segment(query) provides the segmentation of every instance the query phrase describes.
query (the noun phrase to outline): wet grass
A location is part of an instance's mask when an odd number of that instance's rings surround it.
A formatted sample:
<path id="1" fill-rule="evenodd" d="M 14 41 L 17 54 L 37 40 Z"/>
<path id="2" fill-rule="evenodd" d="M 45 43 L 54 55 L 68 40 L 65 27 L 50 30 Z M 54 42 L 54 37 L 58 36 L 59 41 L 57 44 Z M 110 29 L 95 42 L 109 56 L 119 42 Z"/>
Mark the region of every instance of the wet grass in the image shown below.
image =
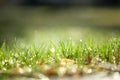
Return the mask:
<path id="1" fill-rule="evenodd" d="M 32 44 L 30 46 L 18 45 L 17 46 L 16 41 L 12 47 L 5 44 L 4 42 L 0 49 L 0 70 L 7 70 L 15 67 L 19 65 L 20 66 L 25 66 L 34 68 L 40 64 L 51 64 L 49 65 L 55 64 L 59 64 L 59 60 L 62 58 L 70 59 L 75 61 L 76 63 L 80 65 L 84 65 L 94 63 L 101 63 L 108 62 L 110 63 L 119 65 L 120 63 L 120 37 L 115 37 L 108 40 L 103 41 L 98 44 L 97 42 L 92 39 L 83 40 L 81 39 L 77 41 L 71 39 L 65 40 L 61 40 L 56 43 L 55 43 L 51 41 L 48 43 L 47 44 L 43 43 L 39 44 L 40 45 Z M 41 61 L 43 62 L 40 62 Z"/>
<path id="2" fill-rule="evenodd" d="M 77 8 L 69 9 L 62 9 L 50 11 L 52 10 L 46 7 L 44 8 L 40 8 L 40 12 L 38 7 L 34 12 L 34 9 L 30 10 L 27 7 L 24 11 L 24 9 L 18 9 L 18 13 L 17 10 L 12 9 L 13 11 L 14 12 L 8 15 L 7 13 L 12 11 L 7 10 L 2 12 L 4 15 L 1 20 L 2 25 L 1 23 L 0 35 L 1 39 L 0 44 L 2 44 L 0 47 L 0 78 L 10 76 L 15 76 L 15 74 L 26 75 L 26 71 L 28 73 L 32 71 L 39 71 L 47 75 L 56 74 L 59 76 L 62 76 L 67 73 L 71 74 L 72 73 L 72 69 L 77 71 L 74 73 L 73 71 L 73 75 L 77 73 L 81 75 L 82 72 L 89 73 L 90 69 L 91 70 L 95 71 L 89 66 L 95 66 L 100 63 L 105 63 L 105 64 L 109 63 L 111 64 L 120 65 L 120 39 L 119 30 L 120 32 L 119 23 L 119 13 L 120 13 L 119 9 L 86 9 L 88 8 L 82 9 Z M 5 39 L 9 41 L 7 42 L 8 41 L 1 42 Z M 7 15 L 10 17 L 3 17 Z M 15 40 L 12 39 L 16 36 Z M 101 69 L 97 69 L 98 72 Z M 7 21 L 8 19 L 8 25 L 7 23 L 6 25 Z M 32 75 L 28 75 L 26 76 L 30 76 Z M 9 42 L 10 44 L 7 43 Z M 5 72 L 7 71 L 8 73 Z"/>

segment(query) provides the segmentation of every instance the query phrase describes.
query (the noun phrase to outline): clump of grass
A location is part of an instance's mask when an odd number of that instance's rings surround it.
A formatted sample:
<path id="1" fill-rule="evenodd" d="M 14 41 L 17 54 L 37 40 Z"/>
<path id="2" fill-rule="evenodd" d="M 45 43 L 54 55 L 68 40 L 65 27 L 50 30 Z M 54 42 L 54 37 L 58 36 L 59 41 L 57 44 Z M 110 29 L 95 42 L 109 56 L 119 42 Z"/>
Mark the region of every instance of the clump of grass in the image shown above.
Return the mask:
<path id="1" fill-rule="evenodd" d="M 4 43 L 3 44 L 0 49 L 0 70 L 6 70 L 19 66 L 27 66 L 33 68 L 35 68 L 42 60 L 43 64 L 57 64 L 60 58 L 65 58 L 70 59 L 76 61 L 77 64 L 82 65 L 90 64 L 92 63 L 107 62 L 119 65 L 120 63 L 120 37 L 116 37 L 118 38 L 113 38 L 109 40 L 104 41 L 98 44 L 97 42 L 91 39 L 75 41 L 71 39 L 69 40 L 58 41 L 58 43 L 51 42 L 48 44 L 43 43 L 39 44 L 33 44 L 29 46 L 27 46 L 19 45 L 15 42 L 13 46 L 9 46 Z"/>

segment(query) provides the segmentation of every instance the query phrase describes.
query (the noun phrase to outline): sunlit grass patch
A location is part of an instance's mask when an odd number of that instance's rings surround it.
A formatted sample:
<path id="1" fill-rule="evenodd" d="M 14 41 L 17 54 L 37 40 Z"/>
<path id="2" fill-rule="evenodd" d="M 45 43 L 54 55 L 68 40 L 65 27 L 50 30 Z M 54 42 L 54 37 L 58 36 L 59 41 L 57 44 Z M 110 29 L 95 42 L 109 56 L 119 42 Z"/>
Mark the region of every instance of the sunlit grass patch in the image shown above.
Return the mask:
<path id="1" fill-rule="evenodd" d="M 54 65 L 60 64 L 60 60 L 63 58 L 68 59 L 75 61 L 76 64 L 83 65 L 90 64 L 103 63 L 107 62 L 115 64 L 120 64 L 120 38 L 118 37 L 101 42 L 103 43 L 97 44 L 94 40 L 86 39 L 88 40 L 83 40 L 75 41 L 71 39 L 62 41 L 62 40 L 57 42 L 59 43 L 55 44 L 53 43 L 55 42 L 51 42 L 46 44 L 45 43 L 36 45 L 35 44 L 27 46 L 23 46 L 21 47 L 20 45 L 14 44 L 12 47 L 7 45 L 4 42 L 0 49 L 0 69 L 2 70 L 6 70 L 19 66 L 27 66 L 33 68 L 41 64 L 45 64 Z"/>
<path id="2" fill-rule="evenodd" d="M 40 78 L 43 76 L 39 76 L 41 73 L 47 76 L 57 76 L 61 77 L 66 76 L 80 76 L 106 70 L 120 70 L 116 67 L 118 66 L 113 66 L 113 64 L 116 65 L 120 65 L 120 37 L 115 37 L 107 39 L 100 41 L 95 41 L 98 39 L 89 38 L 77 40 L 73 40 L 72 38 L 63 40 L 56 41 L 58 42 L 51 41 L 44 43 L 32 43 L 28 45 L 27 45 L 23 43 L 17 43 L 17 39 L 15 39 L 15 41 L 13 45 L 9 45 L 4 42 L 0 49 L 0 72 L 1 76 L 0 76 L 3 80 L 9 78 L 7 79 L 12 78 L 14 79 L 22 77 L 36 78 Z"/>

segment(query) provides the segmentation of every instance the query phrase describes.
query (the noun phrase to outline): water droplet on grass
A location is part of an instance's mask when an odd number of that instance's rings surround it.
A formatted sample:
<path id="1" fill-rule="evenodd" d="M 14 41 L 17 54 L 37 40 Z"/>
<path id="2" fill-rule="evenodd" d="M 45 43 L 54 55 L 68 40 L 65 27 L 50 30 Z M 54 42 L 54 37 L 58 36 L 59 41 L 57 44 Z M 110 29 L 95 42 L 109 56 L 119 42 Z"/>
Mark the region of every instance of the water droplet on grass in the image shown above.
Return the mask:
<path id="1" fill-rule="evenodd" d="M 82 39 L 78 40 L 81 42 L 82 42 Z"/>
<path id="2" fill-rule="evenodd" d="M 51 48 L 50 50 L 53 54 L 55 52 L 55 48 Z"/>

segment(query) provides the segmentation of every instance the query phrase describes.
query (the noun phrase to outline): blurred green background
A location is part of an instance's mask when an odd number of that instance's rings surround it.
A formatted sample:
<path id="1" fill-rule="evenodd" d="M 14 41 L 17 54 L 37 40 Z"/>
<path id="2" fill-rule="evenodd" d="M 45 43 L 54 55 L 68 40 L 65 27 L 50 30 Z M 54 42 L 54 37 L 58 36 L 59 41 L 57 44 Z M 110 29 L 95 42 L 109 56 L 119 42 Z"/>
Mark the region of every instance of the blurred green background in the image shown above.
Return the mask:
<path id="1" fill-rule="evenodd" d="M 67 0 L 21 0 L 1 0 L 0 3 L 0 46 L 5 40 L 8 44 L 9 43 L 13 42 L 15 38 L 19 40 L 20 41 L 30 42 L 31 41 L 37 41 L 35 42 L 43 41 L 58 40 L 68 38 L 72 38 L 76 40 L 91 35 L 96 35 L 98 32 L 99 34 L 108 36 L 117 35 L 119 36 L 120 26 L 120 10 L 119 6 L 120 2 L 119 0 L 93 0 Z"/>

